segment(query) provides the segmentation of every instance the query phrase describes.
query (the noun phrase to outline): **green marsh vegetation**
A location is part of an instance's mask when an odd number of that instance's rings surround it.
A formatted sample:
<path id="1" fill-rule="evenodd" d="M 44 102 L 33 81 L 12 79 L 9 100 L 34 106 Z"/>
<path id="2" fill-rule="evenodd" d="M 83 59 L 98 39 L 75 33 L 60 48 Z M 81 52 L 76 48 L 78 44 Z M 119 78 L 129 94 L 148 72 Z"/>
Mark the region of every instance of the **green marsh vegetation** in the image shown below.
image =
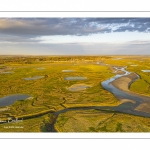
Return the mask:
<path id="1" fill-rule="evenodd" d="M 92 110 L 84 110 L 71 111 L 64 113 L 60 114 L 60 116 L 57 120 L 55 127 L 59 132 L 149 132 L 150 130 L 150 119 L 148 118 L 137 116 L 110 111 L 94 110 L 90 109 Z"/>
<path id="2" fill-rule="evenodd" d="M 150 72 L 144 72 L 141 70 L 150 70 L 150 58 L 145 56 L 121 56 L 122 59 L 118 60 L 114 60 L 114 58 L 108 59 L 107 58 L 104 62 L 107 64 L 113 65 L 116 66 L 127 66 L 127 68 L 126 69 L 131 72 L 135 72 L 140 78 L 138 79 L 134 82 L 133 82 L 129 88 L 130 88 L 130 90 L 136 93 L 140 93 L 141 94 L 150 96 Z"/>
<path id="3" fill-rule="evenodd" d="M 135 92 L 138 93 L 143 94 L 141 95 L 146 95 L 150 96 L 150 72 L 144 72 L 141 70 L 150 70 L 150 58 L 146 58 L 141 60 L 136 60 L 135 59 L 134 64 L 137 64 L 137 66 L 130 66 L 129 65 L 128 70 L 134 72 L 139 75 L 140 78 L 137 80 L 132 84 L 131 83 L 130 90 Z"/>
<path id="4" fill-rule="evenodd" d="M 76 58 L 68 57 L 52 57 L 47 58 L 41 57 L 11 57 L 7 56 L 1 58 L 0 62 L 3 66 L 1 72 L 9 70 L 8 68 L 15 72 L 12 74 L 0 74 L 0 86 L 1 84 L 0 93 L 1 98 L 9 95 L 18 94 L 27 94 L 32 97 L 25 100 L 21 100 L 17 101 L 12 105 L 8 106 L 9 110 L 1 111 L 0 116 L 4 121 L 7 117 L 16 118 L 29 118 L 35 116 L 39 117 L 38 114 L 50 113 L 66 108 L 71 107 L 75 107 L 105 105 L 117 105 L 118 102 L 113 95 L 106 91 L 101 87 L 101 82 L 107 78 L 112 76 L 112 74 L 108 67 L 104 66 L 97 65 L 94 60 L 90 57 L 85 59 L 88 61 L 86 63 L 83 59 L 85 58 L 75 57 Z M 74 92 L 70 92 L 67 88 L 74 84 L 79 84 L 82 83 L 89 84 L 93 86 L 85 91 Z M 63 80 L 68 76 L 80 76 L 87 77 L 87 80 L 71 81 Z M 44 78 L 33 80 L 26 81 L 22 78 L 34 77 L 35 76 L 44 76 Z M 62 72 L 62 70 L 75 70 L 75 72 Z M 37 68 L 45 68 L 44 70 L 40 70 Z M 28 132 L 28 128 L 23 130 Z M 2 130 L 5 131 L 5 129 Z"/>
<path id="5" fill-rule="evenodd" d="M 24 118 L 23 122 L 17 123 L 6 123 L 0 124 L 0 132 L 42 132 L 46 131 L 45 127 L 44 127 L 47 122 L 51 122 L 53 118 L 52 113 L 66 108 L 90 106 L 116 106 L 121 103 L 115 98 L 113 94 L 103 89 L 101 82 L 115 75 L 112 71 L 110 67 L 111 65 L 122 66 L 128 66 L 127 70 L 132 71 L 137 73 L 141 76 L 143 80 L 147 80 L 147 82 L 144 81 L 142 92 L 148 94 L 145 84 L 148 85 L 149 80 L 148 79 L 149 73 L 144 73 L 140 71 L 149 68 L 145 66 L 150 62 L 150 61 L 146 59 L 146 63 L 141 62 L 138 60 L 126 58 L 118 60 L 112 59 L 118 56 L 111 57 L 113 56 L 56 56 L 14 56 L 16 57 L 8 56 L 1 56 L 0 63 L 0 86 L 1 84 L 0 93 L 0 98 L 10 95 L 15 94 L 27 94 L 32 97 L 25 100 L 21 100 L 17 101 L 12 105 L 8 106 L 6 110 L 0 111 L 0 118 L 3 120 L 7 120 L 8 117 L 15 118 Z M 103 118 L 108 118 L 114 113 L 100 112 L 94 110 L 87 112 L 90 118 L 94 116 L 92 115 L 97 115 L 97 117 L 88 122 L 88 126 L 83 129 L 82 124 L 85 119 L 86 123 L 87 116 L 82 116 L 83 111 L 79 111 L 76 116 L 81 123 L 77 123 L 77 127 L 73 128 L 70 124 L 72 124 L 73 124 L 69 112 L 59 115 L 58 119 L 55 126 L 58 131 L 63 132 L 71 131 L 76 132 L 80 131 L 91 132 L 120 131 L 134 131 L 131 124 L 130 126 L 130 130 L 124 129 L 118 118 L 118 123 L 117 127 L 112 128 L 103 126 L 96 127 L 97 119 L 100 121 L 98 117 L 99 112 Z M 85 90 L 72 92 L 67 89 L 67 88 L 75 84 L 84 84 L 91 85 L 91 87 Z M 63 79 L 66 77 L 70 77 L 73 76 L 78 76 L 87 77 L 87 80 L 78 80 L 70 81 Z M 130 89 L 136 92 L 139 92 L 138 89 L 141 83 L 139 83 L 140 78 L 130 86 Z M 27 81 L 22 78 L 34 77 L 35 76 L 44 76 L 43 78 L 35 80 L 31 80 Z M 142 65 L 141 68 L 137 67 L 130 66 L 129 61 L 134 64 L 138 64 Z M 12 125 L 17 124 L 17 126 L 23 126 L 23 128 L 6 128 Z M 11 70 L 15 73 L 11 74 L 1 74 L 1 72 Z M 62 70 L 75 70 L 75 72 L 62 72 Z M 146 131 L 150 129 L 147 127 L 142 130 L 137 128 L 138 131 Z M 123 118 L 124 114 L 117 114 L 116 112 L 115 116 L 117 116 Z M 130 115 L 129 120 L 133 117 L 134 118 L 136 116 Z M 44 68 L 46 69 L 40 70 L 37 68 Z M 66 129 L 67 123 L 69 126 Z M 146 117 L 147 121 L 150 119 Z M 97 64 L 98 61 L 101 64 Z M 70 112 L 75 114 L 76 112 Z M 71 121 L 69 124 L 67 121 Z M 132 123 L 130 120 L 129 124 Z M 141 124 L 142 121 L 138 123 Z"/>

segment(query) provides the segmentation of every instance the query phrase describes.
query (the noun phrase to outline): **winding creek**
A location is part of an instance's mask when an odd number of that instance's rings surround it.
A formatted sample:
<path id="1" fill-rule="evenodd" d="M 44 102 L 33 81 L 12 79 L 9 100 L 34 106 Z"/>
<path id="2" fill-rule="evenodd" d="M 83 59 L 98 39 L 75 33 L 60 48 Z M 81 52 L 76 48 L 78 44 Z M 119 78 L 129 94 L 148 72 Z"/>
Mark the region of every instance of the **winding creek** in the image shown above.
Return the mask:
<path id="1" fill-rule="evenodd" d="M 135 94 L 129 93 L 128 91 L 124 91 L 117 88 L 111 84 L 114 81 L 120 78 L 131 74 L 127 71 L 126 68 L 126 67 L 119 68 L 121 67 L 114 67 L 115 70 L 123 72 L 123 74 L 118 74 L 115 76 L 107 80 L 102 82 L 101 84 L 105 90 L 109 91 L 110 92 L 118 99 L 120 98 L 125 99 L 131 100 L 133 102 L 127 101 L 129 102 L 121 103 L 120 105 L 116 106 L 91 106 L 83 107 L 65 108 L 63 109 L 53 113 L 53 120 L 51 124 L 50 123 L 48 132 L 57 132 L 54 126 L 58 117 L 61 113 L 63 113 L 74 110 L 86 110 L 95 109 L 104 110 L 115 111 L 123 113 L 131 114 L 146 117 L 150 117 L 150 114 L 145 112 L 135 110 L 136 107 L 143 103 L 143 101 L 142 97 L 139 96 L 139 97 Z M 138 74 L 137 77 L 137 78 L 130 83 L 130 84 L 135 81 L 135 80 L 139 78 Z M 5 99 L 7 98 L 6 96 Z M 148 98 L 150 99 L 149 96 Z M 0 101 L 1 103 L 1 98 Z M 22 99 L 24 99 L 23 97 Z"/>
<path id="2" fill-rule="evenodd" d="M 59 115 L 59 114 L 64 113 L 68 111 L 77 110 L 85 110 L 96 109 L 105 110 L 116 111 L 129 114 L 141 116 L 146 117 L 150 117 L 150 114 L 145 112 L 139 111 L 134 110 L 136 107 L 140 105 L 143 101 L 143 99 L 139 97 L 138 97 L 133 94 L 126 92 L 120 90 L 112 85 L 111 82 L 112 82 L 117 79 L 121 77 L 126 76 L 130 74 L 131 73 L 124 69 L 126 69 L 126 67 L 120 68 L 115 67 L 116 71 L 120 70 L 121 71 L 125 73 L 123 74 L 119 74 L 107 80 L 102 82 L 101 84 L 103 87 L 105 89 L 110 92 L 114 94 L 114 96 L 118 98 L 119 97 L 130 100 L 134 101 L 134 103 L 130 102 L 123 103 L 117 106 L 98 106 L 80 107 L 68 108 L 58 111 L 53 114 L 54 115 L 54 119 L 52 124 L 50 124 L 50 132 L 57 132 L 54 127 L 54 126 Z M 139 78 L 138 74 L 137 76 L 137 80 Z M 135 80 L 130 83 L 130 84 L 136 80 L 135 78 Z"/>

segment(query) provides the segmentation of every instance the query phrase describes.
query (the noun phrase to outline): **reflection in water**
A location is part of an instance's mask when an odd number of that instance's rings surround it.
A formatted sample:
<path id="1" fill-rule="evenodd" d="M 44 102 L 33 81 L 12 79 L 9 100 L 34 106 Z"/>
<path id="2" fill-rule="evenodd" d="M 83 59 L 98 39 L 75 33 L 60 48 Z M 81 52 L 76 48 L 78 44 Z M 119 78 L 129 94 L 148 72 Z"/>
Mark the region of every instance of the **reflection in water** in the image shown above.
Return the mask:
<path id="1" fill-rule="evenodd" d="M 43 78 L 45 76 L 36 76 L 35 77 L 25 78 L 22 79 L 26 80 L 34 80 Z"/>
<path id="2" fill-rule="evenodd" d="M 140 98 L 131 94 L 129 94 L 125 92 L 118 89 L 111 84 L 110 83 L 115 80 L 123 76 L 129 75 L 131 73 L 125 70 L 126 66 L 125 68 L 119 68 L 119 69 L 116 67 L 114 67 L 115 69 L 120 70 L 126 72 L 122 75 L 117 75 L 107 80 L 102 82 L 101 85 L 102 83 L 103 88 L 110 92 L 114 94 L 115 97 L 119 97 L 123 99 L 127 99 L 132 100 L 136 103 L 129 102 L 120 104 L 119 106 L 113 107 L 113 110 L 120 111 L 120 112 L 124 112 L 132 114 L 139 114 L 139 112 L 137 113 L 138 112 L 134 110 L 135 108 L 143 102 L 142 98 Z M 139 78 L 138 74 L 137 77 Z"/>
<path id="3" fill-rule="evenodd" d="M 14 102 L 18 100 L 22 100 L 26 99 L 30 97 L 29 95 L 21 94 L 15 94 L 17 95 L 12 95 L 1 98 L 0 99 L 0 107 L 8 106 L 13 104 Z"/>
<path id="4" fill-rule="evenodd" d="M 123 76 L 129 75 L 131 73 L 125 70 L 126 67 L 122 68 L 119 68 L 115 67 L 115 68 L 117 71 L 120 70 L 124 72 L 124 74 L 122 75 L 117 75 L 112 78 L 101 83 L 104 88 L 105 89 L 109 91 L 115 95 L 116 97 L 120 97 L 124 99 L 129 99 L 133 101 L 131 102 L 129 102 L 123 103 L 118 106 L 94 106 L 80 107 L 68 108 L 58 111 L 53 114 L 56 117 L 50 125 L 50 132 L 58 132 L 55 129 L 54 125 L 56 122 L 57 118 L 59 115 L 59 114 L 74 110 L 86 110 L 95 109 L 116 111 L 125 113 L 129 114 L 142 116 L 146 117 L 150 117 L 150 114 L 148 113 L 138 111 L 134 110 L 135 108 L 136 107 L 142 103 L 144 101 L 140 98 L 135 96 L 122 91 L 116 88 L 111 84 L 110 83 L 115 80 Z M 138 78 L 140 77 L 138 76 L 137 76 Z M 134 100 L 134 104 L 133 102 Z"/>

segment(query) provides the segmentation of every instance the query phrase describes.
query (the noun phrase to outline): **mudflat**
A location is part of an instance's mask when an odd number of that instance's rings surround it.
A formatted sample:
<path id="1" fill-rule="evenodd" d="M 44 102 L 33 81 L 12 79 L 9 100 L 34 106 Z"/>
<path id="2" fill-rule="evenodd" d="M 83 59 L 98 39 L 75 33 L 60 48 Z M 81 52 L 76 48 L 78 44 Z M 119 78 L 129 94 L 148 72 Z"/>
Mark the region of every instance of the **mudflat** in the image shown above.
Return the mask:
<path id="1" fill-rule="evenodd" d="M 134 73 L 132 73 L 126 76 L 121 77 L 117 79 L 110 83 L 112 84 L 112 85 L 121 90 L 125 91 L 129 91 L 129 88 L 128 88 L 131 82 L 132 82 L 138 78 L 136 74 Z"/>
<path id="2" fill-rule="evenodd" d="M 131 85 L 133 81 L 134 82 L 137 78 L 137 75 L 134 73 L 132 73 L 126 76 L 121 77 L 111 82 L 112 85 L 117 88 L 129 94 L 131 94 L 140 98 L 143 100 L 143 103 L 139 105 L 139 106 L 135 108 L 135 110 L 144 112 L 149 113 L 150 113 L 150 97 L 136 93 L 133 92 L 129 90 L 130 83 Z M 120 99 L 122 103 L 123 101 L 124 103 L 124 101 Z"/>

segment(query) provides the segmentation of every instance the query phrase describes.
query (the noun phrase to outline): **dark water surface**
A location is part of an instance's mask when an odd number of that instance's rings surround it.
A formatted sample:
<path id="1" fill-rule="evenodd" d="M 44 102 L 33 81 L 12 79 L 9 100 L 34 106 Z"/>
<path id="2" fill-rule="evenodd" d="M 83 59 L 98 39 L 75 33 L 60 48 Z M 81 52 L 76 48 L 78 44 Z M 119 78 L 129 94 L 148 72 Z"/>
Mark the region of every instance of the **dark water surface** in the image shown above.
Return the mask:
<path id="1" fill-rule="evenodd" d="M 120 90 L 115 87 L 111 84 L 111 82 L 123 76 L 129 75 L 131 73 L 127 71 L 126 72 L 125 68 L 116 68 L 114 69 L 124 71 L 124 75 L 117 75 L 107 80 L 102 82 L 101 84 L 103 87 L 105 89 L 110 92 L 114 94 L 115 97 L 120 97 L 123 99 L 129 99 L 133 101 L 134 101 L 134 103 L 130 102 L 123 103 L 117 106 L 94 106 L 82 107 L 66 108 L 64 109 L 53 113 L 54 119 L 52 123 L 50 125 L 50 132 L 57 132 L 54 126 L 56 122 L 59 115 L 59 114 L 64 113 L 69 111 L 78 110 L 87 110 L 94 109 L 105 110 L 116 111 L 124 113 L 136 115 L 146 117 L 150 117 L 150 114 L 148 113 L 143 112 L 134 110 L 135 108 L 143 102 L 143 99 L 141 98 L 128 93 Z M 0 108 L 1 106 L 5 106 L 12 105 L 15 101 L 19 100 L 23 100 L 30 97 L 29 95 L 18 94 L 16 95 L 12 95 L 1 98 L 0 99 Z M 65 80 L 85 80 L 88 78 L 84 77 L 80 77 L 76 76 L 78 77 L 66 77 Z M 23 78 L 29 80 L 35 79 L 38 79 L 45 76 L 36 76 L 38 77 L 27 78 Z M 139 78 L 138 74 L 137 77 L 138 78 Z"/>
<path id="2" fill-rule="evenodd" d="M 116 66 L 115 68 L 117 71 L 120 70 L 124 72 L 125 73 L 121 75 L 117 75 L 107 80 L 102 82 L 101 84 L 103 87 L 105 89 L 110 92 L 114 94 L 114 96 L 119 97 L 124 99 L 128 99 L 136 101 L 135 102 L 134 106 L 136 107 L 141 103 L 142 103 L 143 100 L 137 97 L 133 96 L 132 95 L 118 89 L 111 84 L 110 83 L 115 80 L 123 76 L 129 75 L 131 73 L 127 71 L 126 72 L 125 67 L 123 68 L 118 69 Z M 126 105 L 128 104 L 123 104 L 125 103 L 121 104 L 122 107 L 122 105 Z M 118 105 L 117 107 L 119 107 Z M 138 76 L 137 77 L 138 79 Z"/>
<path id="3" fill-rule="evenodd" d="M 1 98 L 0 99 L 0 107 L 8 106 L 13 104 L 14 102 L 18 100 L 22 100 L 26 99 L 30 97 L 29 95 L 21 94 L 15 94 L 17 95 L 12 95 Z"/>
<path id="4" fill-rule="evenodd" d="M 142 98 L 140 98 L 131 94 L 129 94 L 114 87 L 111 83 L 113 81 L 123 76 L 129 75 L 131 73 L 125 70 L 126 67 L 122 68 L 117 68 L 117 67 L 114 69 L 124 71 L 124 74 L 122 75 L 117 75 L 107 80 L 102 82 L 101 85 L 102 83 L 103 88 L 110 92 L 114 94 L 114 96 L 123 98 L 124 99 L 129 99 L 135 102 L 136 103 L 129 102 L 123 103 L 117 106 L 97 106 L 81 107 L 67 108 L 63 110 L 58 111 L 53 114 L 55 116 L 55 120 L 53 122 L 50 126 L 51 126 L 51 131 L 49 132 L 57 132 L 54 126 L 59 115 L 59 114 L 64 113 L 68 111 L 77 110 L 85 110 L 96 109 L 105 110 L 116 111 L 129 114 L 141 116 L 146 117 L 150 117 L 150 114 L 148 113 L 143 112 L 134 110 L 135 108 L 143 102 Z M 138 74 L 137 77 L 138 78 L 139 78 Z"/>

